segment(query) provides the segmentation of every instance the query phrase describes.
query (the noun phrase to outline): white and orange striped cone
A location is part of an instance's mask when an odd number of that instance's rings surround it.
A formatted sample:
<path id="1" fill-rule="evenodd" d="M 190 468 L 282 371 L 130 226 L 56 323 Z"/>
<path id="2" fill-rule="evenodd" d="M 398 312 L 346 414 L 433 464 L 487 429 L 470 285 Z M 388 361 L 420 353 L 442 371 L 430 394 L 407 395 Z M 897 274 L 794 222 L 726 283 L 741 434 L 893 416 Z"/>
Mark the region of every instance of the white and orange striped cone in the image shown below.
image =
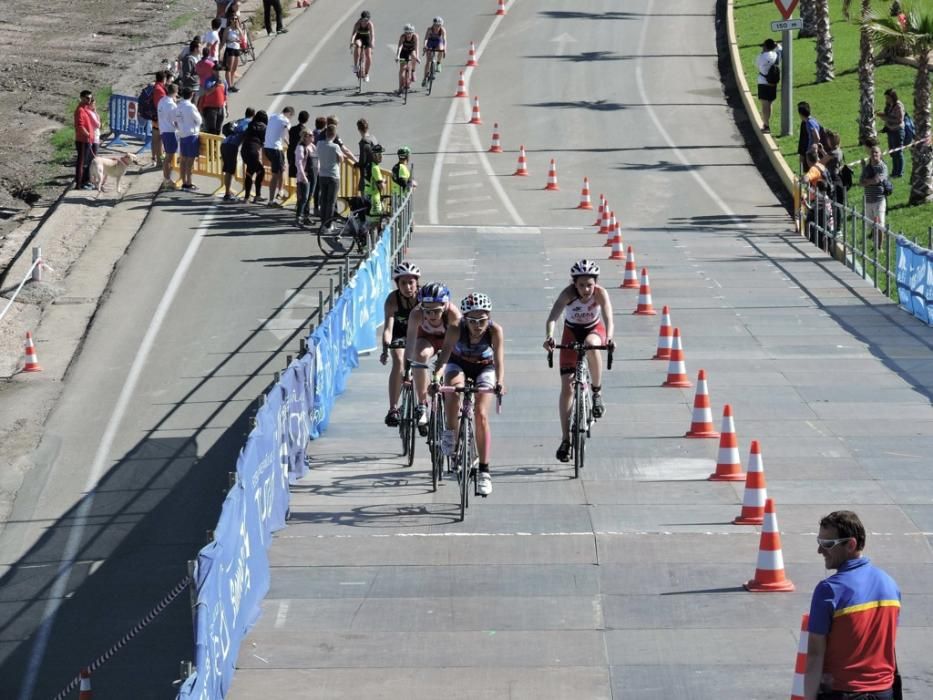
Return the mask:
<path id="1" fill-rule="evenodd" d="M 481 117 L 480 111 L 479 100 L 478 96 L 475 96 L 474 99 L 472 111 L 472 116 L 469 122 L 470 124 L 479 125 L 483 124 Z"/>
<path id="2" fill-rule="evenodd" d="M 592 210 L 593 206 L 591 201 L 588 177 L 584 177 L 583 186 L 581 192 L 581 200 L 576 209 Z"/>
<path id="3" fill-rule="evenodd" d="M 556 191 L 560 190 L 557 179 L 557 168 L 555 159 L 550 159 L 549 171 L 548 172 L 547 183 L 544 189 L 548 191 Z"/>
<path id="4" fill-rule="evenodd" d="M 606 236 L 610 230 L 610 210 L 608 200 L 605 200 L 604 203 L 598 233 Z"/>
<path id="5" fill-rule="evenodd" d="M 459 98 L 467 98 L 468 96 L 466 89 L 463 71 L 460 71 L 458 82 L 457 92 L 454 97 Z"/>
<path id="6" fill-rule="evenodd" d="M 638 289 L 640 285 L 638 280 L 633 247 L 628 245 L 623 280 L 619 288 L 630 289 Z"/>
<path id="7" fill-rule="evenodd" d="M 22 372 L 38 372 L 43 370 L 39 364 L 31 332 L 27 331 L 25 345 L 25 362 Z"/>
<path id="8" fill-rule="evenodd" d="M 669 360 L 671 352 L 672 340 L 672 326 L 670 316 L 669 308 L 666 304 L 662 310 L 662 316 L 656 352 L 652 359 Z"/>
<path id="9" fill-rule="evenodd" d="M 606 233 L 606 237 L 604 241 L 603 247 L 611 247 L 615 235 L 615 231 L 617 222 L 614 211 L 610 209 L 609 212 L 609 222 Z"/>
<path id="10" fill-rule="evenodd" d="M 740 481 L 745 479 L 740 459 L 737 436 L 735 430 L 733 414 L 731 405 L 725 404 L 723 414 L 717 463 L 715 472 L 707 478 L 712 481 Z"/>
<path id="11" fill-rule="evenodd" d="M 498 123 L 494 123 L 494 127 L 492 137 L 492 143 L 490 147 L 488 152 L 495 153 L 499 153 L 503 152 L 500 140 L 499 128 Z"/>
<path id="12" fill-rule="evenodd" d="M 753 579 L 745 582 L 744 587 L 751 592 L 789 592 L 795 589 L 794 585 L 785 575 L 781 541 L 776 511 L 773 499 L 766 499 L 763 524 L 761 532 L 759 550 L 756 571 Z"/>
<path id="13" fill-rule="evenodd" d="M 503 16 L 507 14 L 505 3 L 505 0 L 498 0 L 498 7 L 496 13 L 497 16 Z"/>
<path id="14" fill-rule="evenodd" d="M 632 315 L 658 315 L 653 307 L 650 287 L 650 283 L 647 268 L 642 268 L 638 299 L 636 309 Z"/>
<path id="15" fill-rule="evenodd" d="M 791 700 L 805 700 L 805 681 L 807 662 L 809 638 L 808 627 L 809 629 L 809 614 L 806 613 L 802 615 L 800 634 L 795 662 L 795 670 L 793 679 Z"/>
<path id="16" fill-rule="evenodd" d="M 606 202 L 605 196 L 601 193 L 599 196 L 599 202 L 596 221 L 591 225 L 595 227 L 599 227 L 601 223 L 602 219 L 602 215 L 605 208 Z"/>
<path id="17" fill-rule="evenodd" d="M 667 375 L 666 379 L 661 385 L 665 387 L 680 388 L 692 387 L 692 385 L 686 373 L 685 360 L 679 328 L 674 328 L 673 330 L 671 354 L 669 360 Z"/>
<path id="18" fill-rule="evenodd" d="M 475 46 L 473 41 L 470 41 L 470 47 L 468 53 L 468 60 L 466 64 L 465 63 L 466 67 L 474 67 L 478 66 L 475 50 Z"/>
<path id="19" fill-rule="evenodd" d="M 80 680 L 78 700 L 93 700 L 93 694 L 91 686 L 90 673 L 88 669 L 82 669 L 80 672 Z"/>
<path id="20" fill-rule="evenodd" d="M 719 432 L 715 430 L 712 414 L 706 374 L 704 369 L 700 369 L 698 373 L 697 386 L 694 402 L 691 425 L 684 437 L 691 438 L 720 438 Z"/>
<path id="21" fill-rule="evenodd" d="M 620 222 L 616 219 L 615 224 L 615 229 L 611 244 L 610 260 L 625 260 L 623 249 L 624 242 L 623 241 Z"/>
<path id="22" fill-rule="evenodd" d="M 762 525 L 764 516 L 764 509 L 767 496 L 766 483 L 759 441 L 753 440 L 751 444 L 741 513 L 733 520 L 733 524 L 740 525 Z"/>
<path id="23" fill-rule="evenodd" d="M 512 174 L 515 176 L 528 176 L 529 172 L 527 168 L 527 159 L 524 147 L 525 146 L 521 145 L 518 160 L 517 170 Z"/>

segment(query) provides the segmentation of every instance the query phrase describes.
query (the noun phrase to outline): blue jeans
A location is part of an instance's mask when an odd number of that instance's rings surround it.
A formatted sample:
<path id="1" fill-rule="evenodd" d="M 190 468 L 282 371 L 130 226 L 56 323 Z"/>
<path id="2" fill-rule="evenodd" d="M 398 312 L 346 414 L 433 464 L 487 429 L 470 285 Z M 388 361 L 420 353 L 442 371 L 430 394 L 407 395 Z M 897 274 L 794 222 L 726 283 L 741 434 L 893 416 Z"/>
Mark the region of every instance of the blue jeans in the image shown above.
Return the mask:
<path id="1" fill-rule="evenodd" d="M 296 220 L 299 222 L 309 217 L 308 206 L 311 190 L 311 186 L 309 182 L 303 182 L 299 181 L 297 184 L 297 191 L 296 196 L 297 200 L 296 209 Z"/>
<path id="2" fill-rule="evenodd" d="M 887 141 L 889 149 L 899 148 L 904 145 L 905 131 L 903 127 L 899 129 L 891 130 L 887 130 Z M 899 151 L 891 154 L 892 164 L 892 168 L 891 177 L 897 178 L 903 176 L 904 164 L 903 151 Z"/>

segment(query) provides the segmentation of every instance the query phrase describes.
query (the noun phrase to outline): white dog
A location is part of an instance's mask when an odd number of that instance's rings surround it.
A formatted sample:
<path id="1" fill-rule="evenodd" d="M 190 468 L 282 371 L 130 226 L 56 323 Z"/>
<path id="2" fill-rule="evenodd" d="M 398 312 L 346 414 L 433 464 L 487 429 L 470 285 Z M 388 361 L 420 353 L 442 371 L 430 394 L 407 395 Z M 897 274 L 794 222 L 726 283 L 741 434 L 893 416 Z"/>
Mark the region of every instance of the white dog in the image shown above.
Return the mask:
<path id="1" fill-rule="evenodd" d="M 91 161 L 89 177 L 91 182 L 97 189 L 97 198 L 104 190 L 104 186 L 109 176 L 115 178 L 117 195 L 123 193 L 120 186 L 123 177 L 131 163 L 138 163 L 137 156 L 127 153 L 115 158 L 111 157 L 97 156 Z"/>

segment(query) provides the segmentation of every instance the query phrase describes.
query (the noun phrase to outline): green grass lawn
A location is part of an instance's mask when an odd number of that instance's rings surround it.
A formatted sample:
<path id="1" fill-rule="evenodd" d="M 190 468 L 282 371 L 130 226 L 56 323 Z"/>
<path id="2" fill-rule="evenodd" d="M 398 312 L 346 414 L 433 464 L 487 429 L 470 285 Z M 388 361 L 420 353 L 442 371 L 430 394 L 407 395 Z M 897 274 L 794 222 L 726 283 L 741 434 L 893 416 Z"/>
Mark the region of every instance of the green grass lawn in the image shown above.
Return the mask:
<path id="1" fill-rule="evenodd" d="M 806 101 L 810 103 L 814 115 L 824 127 L 840 132 L 846 161 L 850 162 L 864 157 L 865 151 L 858 143 L 859 87 L 858 83 L 859 29 L 855 19 L 859 11 L 859 2 L 852 2 L 852 20 L 846 23 L 841 10 L 842 2 L 831 0 L 835 81 L 815 84 L 815 39 L 794 39 L 793 102 Z M 780 40 L 780 34 L 770 32 L 770 21 L 782 19 L 772 0 L 735 0 L 736 33 L 746 79 L 754 95 L 757 75 L 755 60 L 765 37 Z M 895 192 L 888 200 L 887 222 L 892 232 L 900 232 L 924 247 L 928 242 L 928 230 L 933 220 L 933 204 L 907 207 L 911 161 L 909 148 L 905 153 L 904 178 L 895 181 Z M 875 77 L 876 110 L 883 107 L 885 89 L 893 86 L 909 112 L 913 112 L 913 85 L 917 71 L 910 67 L 896 64 L 876 66 Z M 794 108 L 794 135 L 779 138 L 781 101 L 779 87 L 778 98 L 772 105 L 771 128 L 783 155 L 794 173 L 798 170 L 797 144 L 799 124 Z M 886 12 L 890 4 L 882 0 L 875 0 L 876 10 Z M 856 185 L 850 192 L 850 200 L 860 200 L 861 191 Z M 881 146 L 886 149 L 886 137 L 879 133 Z M 852 168 L 858 178 L 859 168 Z"/>

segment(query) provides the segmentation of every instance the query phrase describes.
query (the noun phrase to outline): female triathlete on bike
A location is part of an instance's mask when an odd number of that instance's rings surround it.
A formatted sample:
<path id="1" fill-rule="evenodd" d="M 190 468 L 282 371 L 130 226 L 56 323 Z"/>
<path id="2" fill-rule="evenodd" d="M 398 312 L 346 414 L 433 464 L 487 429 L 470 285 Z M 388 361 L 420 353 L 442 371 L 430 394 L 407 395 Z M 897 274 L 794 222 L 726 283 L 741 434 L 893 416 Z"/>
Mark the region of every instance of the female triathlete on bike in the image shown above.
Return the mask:
<path id="1" fill-rule="evenodd" d="M 563 289 L 555 302 L 547 319 L 544 349 L 553 350 L 555 324 L 563 313 L 564 327 L 560 345 L 581 342 L 591 345 L 614 345 L 612 338 L 614 329 L 612 304 L 606 289 L 597 283 L 600 269 L 596 262 L 584 259 L 575 263 L 570 270 L 571 284 Z M 561 387 L 559 402 L 559 412 L 562 434 L 562 440 L 556 454 L 557 459 L 563 462 L 569 461 L 570 452 L 569 427 L 572 392 L 571 386 L 577 357 L 573 351 L 562 349 L 559 356 Z M 592 383 L 592 409 L 594 417 L 599 418 L 604 414 L 604 406 L 601 394 L 602 360 L 599 351 L 588 351 L 587 357 Z"/>
<path id="2" fill-rule="evenodd" d="M 403 380 L 405 351 L 404 347 L 389 348 L 390 344 L 406 338 L 410 313 L 417 305 L 418 288 L 421 272 L 420 267 L 404 260 L 393 269 L 393 277 L 397 289 L 389 293 L 384 304 L 384 313 L 385 323 L 382 340 L 383 350 L 379 360 L 385 366 L 391 354 L 392 362 L 388 384 L 389 410 L 385 418 L 386 426 L 395 427 L 399 425 L 400 417 L 398 403 Z"/>
<path id="3" fill-rule="evenodd" d="M 398 94 L 403 93 L 406 82 L 410 86 L 415 77 L 415 64 L 420 62 L 419 53 L 420 40 L 413 24 L 406 24 L 399 38 L 396 54 L 396 59 L 399 63 L 399 81 Z"/>
<path id="4" fill-rule="evenodd" d="M 442 61 L 446 56 L 447 32 L 443 18 L 439 17 L 435 17 L 432 24 L 427 29 L 425 33 L 424 56 L 425 56 L 422 86 L 426 86 L 428 71 L 431 64 L 433 54 L 437 52 L 437 60 L 436 69 L 439 74 L 442 70 Z"/>
<path id="5" fill-rule="evenodd" d="M 365 9 L 354 25 L 351 34 L 351 43 L 354 53 L 354 62 L 352 70 L 355 74 L 360 63 L 361 52 L 363 56 L 363 80 L 368 82 L 372 63 L 374 40 L 374 25 L 371 19 L 371 12 Z"/>

